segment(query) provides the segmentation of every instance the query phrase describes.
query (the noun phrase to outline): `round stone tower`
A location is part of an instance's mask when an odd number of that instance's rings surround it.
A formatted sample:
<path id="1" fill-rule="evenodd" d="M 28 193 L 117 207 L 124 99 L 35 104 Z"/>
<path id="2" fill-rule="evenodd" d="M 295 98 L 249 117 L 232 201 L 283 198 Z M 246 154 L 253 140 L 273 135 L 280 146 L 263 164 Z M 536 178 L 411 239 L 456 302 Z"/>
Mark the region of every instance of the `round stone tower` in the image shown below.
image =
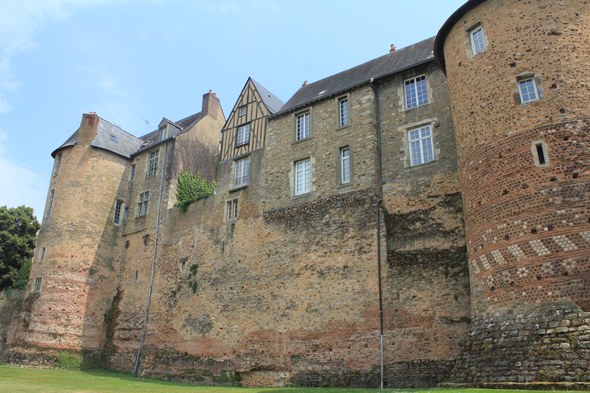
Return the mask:
<path id="1" fill-rule="evenodd" d="M 123 205 L 117 203 L 123 176 L 130 160 L 116 150 L 127 143 L 120 129 L 93 114 L 84 114 L 80 127 L 72 137 L 52 154 L 55 159 L 42 226 L 39 233 L 33 265 L 26 296 L 24 312 L 12 343 L 18 345 L 75 350 L 99 350 L 102 342 L 105 316 L 109 311 L 116 289 L 117 245 L 119 227 L 115 225 L 114 215 L 118 205 L 121 218 Z"/>
<path id="2" fill-rule="evenodd" d="M 472 331 L 465 343 L 464 352 L 454 371 L 454 378 L 466 382 L 485 381 L 584 381 L 589 379 L 590 263 L 590 5 L 585 1 L 470 0 L 454 13 L 440 30 L 435 43 L 435 55 L 448 79 L 456 134 L 469 260 L 472 308 Z"/>

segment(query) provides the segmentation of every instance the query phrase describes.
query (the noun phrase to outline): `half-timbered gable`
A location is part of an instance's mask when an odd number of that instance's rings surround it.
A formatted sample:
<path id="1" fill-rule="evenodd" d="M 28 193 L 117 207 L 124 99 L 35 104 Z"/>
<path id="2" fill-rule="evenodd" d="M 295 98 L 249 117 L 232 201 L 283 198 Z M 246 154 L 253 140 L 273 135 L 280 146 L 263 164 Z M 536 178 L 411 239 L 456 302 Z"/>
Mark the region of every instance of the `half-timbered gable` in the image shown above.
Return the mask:
<path id="1" fill-rule="evenodd" d="M 267 118 L 279 110 L 283 106 L 283 102 L 258 83 L 249 77 L 222 131 L 222 140 L 221 159 L 222 161 L 251 152 L 251 151 L 266 147 Z"/>

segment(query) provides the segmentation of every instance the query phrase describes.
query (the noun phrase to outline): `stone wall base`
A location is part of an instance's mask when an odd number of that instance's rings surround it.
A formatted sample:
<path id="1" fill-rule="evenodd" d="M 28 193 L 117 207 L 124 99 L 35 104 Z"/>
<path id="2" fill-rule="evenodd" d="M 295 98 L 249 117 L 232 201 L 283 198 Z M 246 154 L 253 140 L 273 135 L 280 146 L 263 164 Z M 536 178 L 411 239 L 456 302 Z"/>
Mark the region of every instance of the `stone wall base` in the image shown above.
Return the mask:
<path id="1" fill-rule="evenodd" d="M 583 382 L 573 383 L 545 382 L 534 382 L 530 383 L 442 383 L 438 384 L 437 388 L 464 389 L 504 389 L 527 390 L 537 390 L 560 391 L 590 391 L 590 383 Z"/>

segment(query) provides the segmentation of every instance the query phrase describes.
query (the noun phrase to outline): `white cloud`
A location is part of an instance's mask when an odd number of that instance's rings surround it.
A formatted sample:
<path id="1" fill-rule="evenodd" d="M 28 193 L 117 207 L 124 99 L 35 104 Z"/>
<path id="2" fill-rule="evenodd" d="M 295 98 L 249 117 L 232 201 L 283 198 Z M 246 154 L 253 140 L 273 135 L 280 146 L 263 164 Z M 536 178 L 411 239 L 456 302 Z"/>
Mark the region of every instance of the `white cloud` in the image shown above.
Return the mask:
<path id="1" fill-rule="evenodd" d="M 22 164 L 16 162 L 6 156 L 8 139 L 7 133 L 0 128 L 0 206 L 17 207 L 15 206 L 25 205 L 33 208 L 38 220 L 41 221 L 45 204 L 49 181 L 48 177 L 39 174 L 27 168 Z"/>

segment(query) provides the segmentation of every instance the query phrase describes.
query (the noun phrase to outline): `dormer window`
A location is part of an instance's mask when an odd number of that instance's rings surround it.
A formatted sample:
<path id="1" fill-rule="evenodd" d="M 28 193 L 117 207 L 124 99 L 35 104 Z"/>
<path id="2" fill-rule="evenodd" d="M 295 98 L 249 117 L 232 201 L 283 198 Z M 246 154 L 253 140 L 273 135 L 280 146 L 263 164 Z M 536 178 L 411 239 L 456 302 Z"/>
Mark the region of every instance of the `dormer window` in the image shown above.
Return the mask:
<path id="1" fill-rule="evenodd" d="M 162 127 L 159 131 L 159 134 L 158 141 L 163 141 L 166 137 L 166 132 L 167 128 L 166 127 Z"/>

